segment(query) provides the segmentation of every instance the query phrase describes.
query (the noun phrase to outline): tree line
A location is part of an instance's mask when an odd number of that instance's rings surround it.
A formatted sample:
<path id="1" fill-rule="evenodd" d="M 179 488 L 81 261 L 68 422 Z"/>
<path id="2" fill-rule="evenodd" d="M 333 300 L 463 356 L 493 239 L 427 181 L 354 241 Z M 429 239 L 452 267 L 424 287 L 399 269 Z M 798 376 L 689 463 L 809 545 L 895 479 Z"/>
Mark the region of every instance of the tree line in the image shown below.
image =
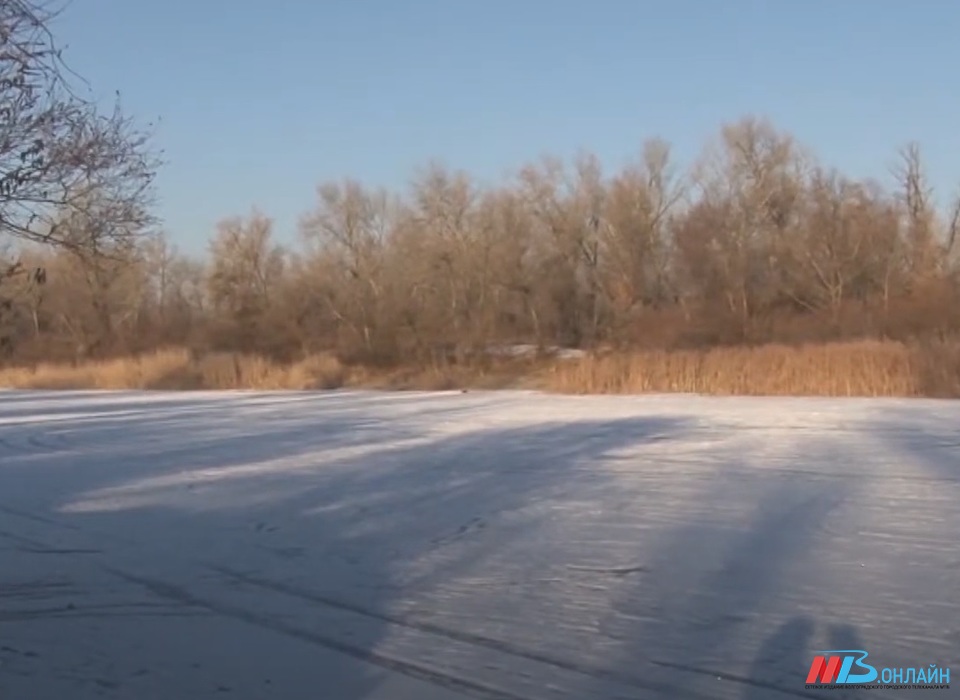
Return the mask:
<path id="1" fill-rule="evenodd" d="M 416 174 L 407 193 L 390 192 L 349 179 L 318 186 L 316 204 L 301 218 L 295 246 L 279 245 L 270 218 L 257 211 L 220 222 L 205 257 L 184 256 L 164 235 L 109 236 L 96 218 L 71 217 L 59 223 L 64 246 L 10 250 L 24 269 L 43 270 L 43 281 L 25 274 L 4 286 L 3 350 L 6 360 L 110 356 L 181 344 L 199 350 L 229 350 L 289 358 L 317 351 L 334 351 L 347 361 L 388 363 L 464 359 L 494 344 L 516 343 L 585 348 L 671 348 L 770 342 L 817 342 L 864 337 L 912 339 L 953 334 L 960 326 L 956 244 L 960 205 L 937 210 L 917 145 L 902 148 L 889 185 L 854 179 L 824 165 L 792 137 L 765 120 L 747 118 L 725 125 L 693 166 L 681 171 L 664 140 L 649 140 L 634 163 L 608 175 L 594 156 L 582 155 L 569 164 L 547 158 L 526 167 L 502 186 L 481 189 L 467 174 L 434 164 Z"/>

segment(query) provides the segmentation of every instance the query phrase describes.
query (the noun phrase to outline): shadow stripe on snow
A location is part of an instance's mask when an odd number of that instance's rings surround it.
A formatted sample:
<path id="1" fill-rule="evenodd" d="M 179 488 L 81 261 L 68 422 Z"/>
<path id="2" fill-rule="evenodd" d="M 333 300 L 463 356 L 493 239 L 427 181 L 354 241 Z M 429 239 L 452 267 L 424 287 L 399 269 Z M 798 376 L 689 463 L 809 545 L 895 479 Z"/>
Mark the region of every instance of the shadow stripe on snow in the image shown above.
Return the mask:
<path id="1" fill-rule="evenodd" d="M 401 627 L 471 645 L 485 648 L 510 656 L 521 658 L 599 680 L 612 681 L 625 686 L 672 695 L 676 695 L 677 689 L 672 685 L 641 680 L 633 676 L 615 671 L 580 664 L 488 637 L 402 616 L 374 611 L 352 603 L 335 599 L 294 586 L 248 574 L 226 567 L 210 566 L 209 569 L 241 583 L 282 594 L 305 601 L 333 608 Z M 646 660 L 652 665 L 702 675 L 723 676 L 723 680 L 760 688 L 788 696 L 804 698 L 816 698 L 820 696 L 738 676 L 731 676 L 693 667 L 679 666 L 655 660 Z M 708 697 L 686 691 L 683 697 L 690 698 Z"/>
<path id="2" fill-rule="evenodd" d="M 208 600 L 196 596 L 184 589 L 162 581 L 132 574 L 102 564 L 102 569 L 121 579 L 145 588 L 157 596 L 189 606 L 205 609 L 211 612 L 329 649 L 410 677 L 454 690 L 465 692 L 487 700 L 528 700 L 520 696 L 490 686 L 440 672 L 412 662 L 400 660 L 335 639 L 289 625 L 275 619 L 260 615 L 243 607 Z"/>

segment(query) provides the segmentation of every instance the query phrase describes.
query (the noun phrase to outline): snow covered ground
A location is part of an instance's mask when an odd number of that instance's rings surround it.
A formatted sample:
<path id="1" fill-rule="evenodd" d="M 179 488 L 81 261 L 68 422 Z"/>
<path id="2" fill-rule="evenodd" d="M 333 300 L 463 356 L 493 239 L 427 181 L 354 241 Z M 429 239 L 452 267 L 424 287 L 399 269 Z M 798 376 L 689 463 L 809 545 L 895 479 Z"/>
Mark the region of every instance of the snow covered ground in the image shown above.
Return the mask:
<path id="1" fill-rule="evenodd" d="M 878 667 L 938 667 L 960 672 L 960 402 L 674 397 L 562 397 L 523 392 L 437 393 L 66 393 L 0 392 L 0 700 L 162 699 L 447 700 L 454 698 L 533 699 L 875 697 L 876 692 L 804 690 L 813 654 L 820 649 L 864 649 Z"/>

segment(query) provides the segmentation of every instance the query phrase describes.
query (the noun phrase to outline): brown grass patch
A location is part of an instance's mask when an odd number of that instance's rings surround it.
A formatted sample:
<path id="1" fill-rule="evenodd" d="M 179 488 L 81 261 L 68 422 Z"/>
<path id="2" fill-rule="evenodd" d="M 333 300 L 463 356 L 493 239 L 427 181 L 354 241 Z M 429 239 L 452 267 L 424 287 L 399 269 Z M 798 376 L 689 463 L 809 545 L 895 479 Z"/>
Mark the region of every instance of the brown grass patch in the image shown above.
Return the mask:
<path id="1" fill-rule="evenodd" d="M 75 365 L 44 363 L 29 367 L 13 367 L 0 370 L 0 386 L 15 388 L 50 389 L 161 389 L 170 390 L 193 389 L 232 390 L 242 389 L 277 390 L 329 389 L 342 386 L 347 378 L 346 369 L 334 356 L 316 355 L 294 364 L 279 364 L 260 357 L 218 352 L 198 357 L 183 349 L 169 349 L 141 356 L 85 363 Z"/>
<path id="2" fill-rule="evenodd" d="M 77 364 L 49 363 L 0 369 L 0 387 L 24 389 L 179 390 L 302 390 L 333 389 L 345 386 L 386 389 L 445 390 L 463 388 L 491 389 L 511 387 L 530 372 L 531 361 L 507 360 L 493 364 L 467 366 L 447 365 L 386 369 L 344 365 L 332 354 L 316 354 L 294 363 L 279 363 L 259 356 L 230 353 L 214 353 L 195 355 L 184 349 L 169 349 L 139 356 Z"/>
<path id="3" fill-rule="evenodd" d="M 141 356 L 78 364 L 48 364 L 0 369 L 0 387 L 45 389 L 294 390 L 331 389 L 345 386 L 396 390 L 405 389 L 436 390 L 463 389 L 536 388 L 565 393 L 690 393 L 736 395 L 768 395 L 934 397 L 960 397 L 960 344 L 944 342 L 909 345 L 897 342 L 864 341 L 798 346 L 775 345 L 676 351 L 653 351 L 589 356 L 579 360 L 503 360 L 481 364 L 379 369 L 345 365 L 330 354 L 316 354 L 296 363 L 280 364 L 261 357 L 227 353 L 196 355 L 182 349 L 165 350 Z"/>
<path id="4" fill-rule="evenodd" d="M 544 379 L 548 389 L 566 393 L 669 393 L 677 392 L 726 395 L 770 395 L 891 397 L 960 396 L 960 345 L 948 343 L 909 345 L 897 342 L 860 341 L 856 342 L 797 346 L 773 345 L 708 349 L 700 351 L 648 352 L 590 357 L 577 361 L 555 365 Z"/>

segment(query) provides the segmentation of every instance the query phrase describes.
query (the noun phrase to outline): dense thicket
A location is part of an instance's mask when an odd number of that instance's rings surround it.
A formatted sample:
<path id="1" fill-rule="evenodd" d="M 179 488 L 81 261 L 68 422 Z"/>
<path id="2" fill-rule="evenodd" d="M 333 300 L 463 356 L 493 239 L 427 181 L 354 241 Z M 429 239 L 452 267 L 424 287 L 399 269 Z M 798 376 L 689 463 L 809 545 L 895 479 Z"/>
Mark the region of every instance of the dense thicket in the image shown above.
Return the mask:
<path id="1" fill-rule="evenodd" d="M 91 255 L 89 246 L 9 250 L 8 259 L 46 270 L 46 285 L 26 275 L 5 284 L 10 311 L 3 317 L 6 361 L 132 353 L 169 345 L 258 352 L 286 358 L 318 350 L 334 350 L 347 360 L 386 364 L 462 357 L 491 344 L 519 342 L 581 347 L 669 348 L 742 343 L 816 341 L 865 337 L 909 338 L 942 337 L 960 330 L 960 278 L 956 255 L 957 203 L 936 209 L 917 146 L 904 147 L 887 185 L 853 179 L 823 165 L 789 136 L 763 120 L 746 118 L 722 128 L 716 140 L 690 168 L 676 168 L 664 141 L 650 140 L 631 167 L 605 174 L 596 158 L 583 156 L 570 165 L 549 159 L 524 168 L 515 179 L 491 190 L 478 187 L 468 175 L 434 165 L 419 173 L 405 197 L 348 180 L 320 185 L 312 210 L 303 214 L 296 246 L 279 246 L 270 218 L 257 212 L 224 221 L 213 234 L 207 257 L 194 260 L 177 252 L 163 236 L 122 240 L 122 255 Z M 57 222 L 64 241 L 98 240 L 102 221 L 74 215 Z"/>
<path id="2" fill-rule="evenodd" d="M 55 339 L 64 328 L 78 326 L 69 309 L 54 321 L 43 306 L 48 293 L 44 286 L 49 272 L 43 267 L 48 261 L 63 272 L 49 292 L 51 296 L 88 289 L 85 300 L 91 319 L 83 322 L 105 341 L 113 342 L 115 317 L 109 292 L 119 289 L 112 279 L 123 268 L 125 276 L 133 273 L 121 263 L 137 258 L 137 251 L 154 223 L 151 208 L 152 185 L 159 161 L 148 147 L 149 139 L 116 105 L 107 114 L 100 111 L 93 100 L 85 98 L 74 75 L 64 63 L 50 27 L 58 11 L 48 0 L 0 0 L 0 350 L 7 356 L 18 353 L 27 338 L 36 346 Z M 60 251 L 55 254 L 19 254 L 23 244 Z M 22 329 L 26 318 L 31 330 Z"/>

